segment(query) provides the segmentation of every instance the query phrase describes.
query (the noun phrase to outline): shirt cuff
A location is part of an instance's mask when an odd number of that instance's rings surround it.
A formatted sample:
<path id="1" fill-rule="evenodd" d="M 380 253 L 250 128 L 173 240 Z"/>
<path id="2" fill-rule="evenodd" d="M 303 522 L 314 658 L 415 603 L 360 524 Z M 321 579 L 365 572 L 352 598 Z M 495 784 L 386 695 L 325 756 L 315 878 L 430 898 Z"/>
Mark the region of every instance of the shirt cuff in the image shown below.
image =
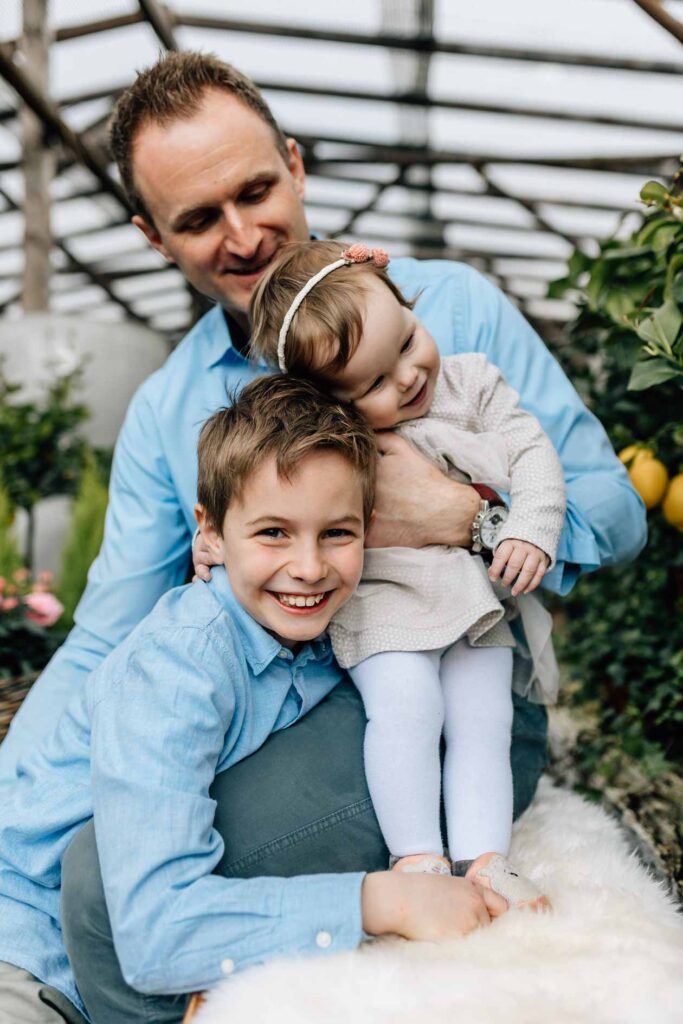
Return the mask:
<path id="1" fill-rule="evenodd" d="M 345 874 L 300 876 L 288 879 L 283 894 L 281 913 L 282 929 L 282 955 L 299 953 L 306 955 L 322 955 L 356 948 L 365 937 L 362 926 L 361 890 L 365 873 L 346 873 Z"/>

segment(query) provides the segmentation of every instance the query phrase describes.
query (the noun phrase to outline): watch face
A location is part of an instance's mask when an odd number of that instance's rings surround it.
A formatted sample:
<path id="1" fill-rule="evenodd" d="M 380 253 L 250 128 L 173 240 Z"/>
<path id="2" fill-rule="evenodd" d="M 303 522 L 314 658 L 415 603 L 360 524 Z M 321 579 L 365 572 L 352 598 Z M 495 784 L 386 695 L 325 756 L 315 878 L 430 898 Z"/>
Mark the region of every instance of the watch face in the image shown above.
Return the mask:
<path id="1" fill-rule="evenodd" d="M 493 507 L 487 511 L 481 524 L 480 531 L 481 544 L 490 551 L 496 547 L 498 534 L 510 511 L 505 507 Z"/>

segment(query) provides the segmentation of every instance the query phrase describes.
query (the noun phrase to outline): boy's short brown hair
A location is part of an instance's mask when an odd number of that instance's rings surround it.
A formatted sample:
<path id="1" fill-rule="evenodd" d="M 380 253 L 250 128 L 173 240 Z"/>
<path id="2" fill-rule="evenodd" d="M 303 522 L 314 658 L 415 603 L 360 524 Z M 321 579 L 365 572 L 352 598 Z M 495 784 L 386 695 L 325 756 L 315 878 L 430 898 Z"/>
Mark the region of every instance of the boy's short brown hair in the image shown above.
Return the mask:
<path id="1" fill-rule="evenodd" d="M 139 74 L 133 83 L 117 100 L 109 126 L 109 138 L 111 153 L 117 164 L 123 187 L 133 213 L 143 216 L 149 223 L 154 223 L 134 180 L 132 160 L 135 137 L 145 122 L 165 126 L 179 119 L 186 119 L 196 113 L 207 90 L 215 89 L 229 93 L 255 112 L 272 129 L 275 145 L 287 164 L 289 160 L 286 140 L 262 94 L 254 83 L 235 68 L 214 55 L 188 51 L 165 54 L 153 65 Z"/>
<path id="2" fill-rule="evenodd" d="M 412 308 L 385 271 L 368 262 L 339 267 L 315 285 L 303 301 L 293 319 L 287 335 L 285 357 L 288 372 L 323 382 L 343 368 L 353 356 L 362 335 L 364 283 L 371 277 L 383 282 L 403 307 Z M 278 337 L 283 320 L 293 300 L 309 279 L 324 267 L 340 258 L 346 246 L 334 241 L 291 242 L 283 247 L 258 284 L 252 297 L 250 311 L 252 326 L 251 352 L 276 368 Z"/>
<path id="3" fill-rule="evenodd" d="M 259 378 L 246 385 L 232 405 L 213 414 L 201 430 L 198 447 L 198 499 L 210 524 L 221 534 L 225 515 L 231 501 L 239 498 L 248 479 L 270 457 L 275 456 L 278 475 L 288 477 L 306 456 L 317 451 L 335 452 L 347 459 L 359 476 L 362 487 L 364 518 L 367 526 L 373 506 L 377 453 L 373 431 L 352 407 L 320 392 L 311 382 L 286 375 L 274 375 Z"/>

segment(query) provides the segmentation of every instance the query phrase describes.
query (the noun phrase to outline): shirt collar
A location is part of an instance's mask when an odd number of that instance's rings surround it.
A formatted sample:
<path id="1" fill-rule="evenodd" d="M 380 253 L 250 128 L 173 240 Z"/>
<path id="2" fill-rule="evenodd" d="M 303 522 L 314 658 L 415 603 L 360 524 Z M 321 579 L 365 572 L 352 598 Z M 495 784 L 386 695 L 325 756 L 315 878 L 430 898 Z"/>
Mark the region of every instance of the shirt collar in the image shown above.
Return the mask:
<path id="1" fill-rule="evenodd" d="M 219 603 L 229 615 L 239 632 L 245 657 L 254 675 L 260 675 L 282 651 L 282 645 L 269 633 L 239 604 L 232 591 L 227 574 L 223 566 L 212 567 L 209 586 Z M 322 661 L 331 659 L 331 645 L 327 635 L 305 644 L 294 659 L 300 666 L 311 660 Z"/>
<path id="2" fill-rule="evenodd" d="M 220 305 L 216 305 L 203 316 L 198 325 L 203 335 L 206 368 L 210 369 L 225 360 L 246 365 L 248 361 L 242 353 L 234 346 L 229 326 L 222 307 Z"/>

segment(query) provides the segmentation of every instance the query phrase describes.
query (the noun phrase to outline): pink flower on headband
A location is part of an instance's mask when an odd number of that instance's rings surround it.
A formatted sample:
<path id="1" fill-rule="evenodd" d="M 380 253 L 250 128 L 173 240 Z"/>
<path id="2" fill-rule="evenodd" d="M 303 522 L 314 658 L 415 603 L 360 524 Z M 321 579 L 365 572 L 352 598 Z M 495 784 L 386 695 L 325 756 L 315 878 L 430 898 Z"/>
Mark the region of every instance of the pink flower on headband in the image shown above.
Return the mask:
<path id="1" fill-rule="evenodd" d="M 382 269 L 388 265 L 389 261 L 389 257 L 385 250 L 379 248 L 371 250 L 365 245 L 361 243 L 355 243 L 342 253 L 342 258 L 350 261 L 354 263 L 363 263 L 372 261 L 377 268 Z"/>

